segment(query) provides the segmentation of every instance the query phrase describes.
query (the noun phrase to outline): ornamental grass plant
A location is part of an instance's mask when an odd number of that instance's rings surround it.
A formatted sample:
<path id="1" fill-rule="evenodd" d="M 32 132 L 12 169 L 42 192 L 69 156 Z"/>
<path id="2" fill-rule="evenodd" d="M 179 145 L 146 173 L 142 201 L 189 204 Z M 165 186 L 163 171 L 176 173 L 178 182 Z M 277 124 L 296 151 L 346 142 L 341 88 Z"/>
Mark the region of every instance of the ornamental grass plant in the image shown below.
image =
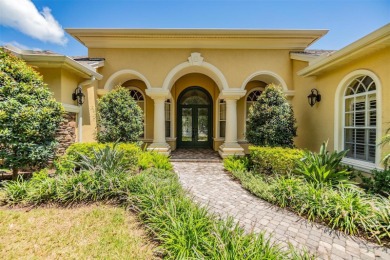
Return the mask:
<path id="1" fill-rule="evenodd" d="M 228 168 L 232 175 L 241 182 L 242 186 L 255 195 L 271 203 L 295 212 L 311 221 L 323 223 L 334 229 L 342 231 L 348 234 L 361 236 L 375 240 L 379 243 L 390 247 L 390 197 L 384 197 L 367 193 L 362 189 L 355 185 L 347 185 L 343 183 L 339 183 L 332 185 L 318 185 L 318 183 L 309 181 L 302 176 L 289 174 L 287 175 L 266 175 L 238 169 Z"/>
<path id="2" fill-rule="evenodd" d="M 108 163 L 116 168 L 107 168 L 107 162 L 104 162 L 98 158 L 109 158 L 109 160 L 120 160 L 123 154 L 114 147 L 107 146 L 103 149 L 95 151 L 92 157 L 84 156 L 79 163 L 80 171 L 74 171 L 67 174 L 60 174 L 50 177 L 46 170 L 34 174 L 30 181 L 20 178 L 16 181 L 7 182 L 0 191 L 3 204 L 12 205 L 35 205 L 45 203 L 54 203 L 61 205 L 83 204 L 98 201 L 110 201 L 136 212 L 150 234 L 158 243 L 162 256 L 167 259 L 312 259 L 313 257 L 306 252 L 298 252 L 293 249 L 283 250 L 277 245 L 272 243 L 263 233 L 257 234 L 252 233 L 248 234 L 231 219 L 222 220 L 215 215 L 209 214 L 207 208 L 195 204 L 182 188 L 176 175 L 173 171 L 153 167 L 136 174 L 129 173 L 121 166 L 114 163 Z"/>

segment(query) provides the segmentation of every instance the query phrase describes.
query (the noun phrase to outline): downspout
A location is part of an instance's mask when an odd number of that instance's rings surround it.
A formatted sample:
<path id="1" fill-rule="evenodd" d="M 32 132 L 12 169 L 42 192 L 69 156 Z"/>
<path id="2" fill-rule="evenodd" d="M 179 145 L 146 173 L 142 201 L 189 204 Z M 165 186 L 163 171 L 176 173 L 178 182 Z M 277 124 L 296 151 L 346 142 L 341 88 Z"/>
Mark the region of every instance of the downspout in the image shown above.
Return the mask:
<path id="1" fill-rule="evenodd" d="M 83 111 L 82 109 L 82 105 L 77 105 L 79 106 L 78 121 L 78 142 L 81 143 L 82 141 L 82 119 L 83 119 L 82 115 Z M 93 75 L 89 80 L 84 81 L 80 83 L 79 83 L 77 87 L 82 90 L 82 87 L 88 85 L 92 84 L 96 79 Z"/>

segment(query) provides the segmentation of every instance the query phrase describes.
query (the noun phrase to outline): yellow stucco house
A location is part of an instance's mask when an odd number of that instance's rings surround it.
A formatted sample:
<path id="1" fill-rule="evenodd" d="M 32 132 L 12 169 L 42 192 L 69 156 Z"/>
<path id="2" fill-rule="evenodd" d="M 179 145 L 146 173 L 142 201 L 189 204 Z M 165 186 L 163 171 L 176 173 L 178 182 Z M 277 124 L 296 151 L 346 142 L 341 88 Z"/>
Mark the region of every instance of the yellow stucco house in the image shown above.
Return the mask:
<path id="1" fill-rule="evenodd" d="M 248 144 L 245 139 L 245 132 L 248 109 L 268 84 L 273 83 L 280 85 L 294 108 L 298 131 L 295 143 L 297 147 L 317 150 L 323 141 L 329 140 L 329 148 L 337 150 L 350 149 L 345 162 L 367 171 L 380 166 L 384 150 L 375 144 L 390 126 L 390 23 L 338 51 L 311 51 L 306 48 L 326 34 L 328 30 L 232 30 L 210 29 L 66 29 L 68 33 L 88 48 L 88 57 L 71 58 L 55 54 L 18 52 L 20 56 L 40 72 L 58 100 L 64 104 L 67 111 L 75 115 L 75 140 L 85 142 L 94 140 L 96 129 L 95 111 L 98 99 L 119 85 L 127 87 L 144 112 L 144 133 L 142 140 L 149 148 L 167 154 L 180 147 L 204 147 L 216 150 L 223 156 L 247 153 Z M 80 88 L 85 95 L 85 102 L 81 107 L 71 98 L 75 88 Z M 311 93 L 314 101 L 318 93 L 321 97 L 313 106 L 309 105 L 308 97 Z"/>

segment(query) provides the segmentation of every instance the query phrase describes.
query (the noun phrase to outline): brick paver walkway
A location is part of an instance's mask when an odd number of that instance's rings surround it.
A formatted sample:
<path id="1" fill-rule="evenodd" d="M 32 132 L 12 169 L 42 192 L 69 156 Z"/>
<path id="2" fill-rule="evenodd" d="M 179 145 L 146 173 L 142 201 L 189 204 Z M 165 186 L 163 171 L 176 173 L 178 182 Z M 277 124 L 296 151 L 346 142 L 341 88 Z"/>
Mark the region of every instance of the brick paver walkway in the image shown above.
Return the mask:
<path id="1" fill-rule="evenodd" d="M 239 183 L 231 179 L 228 173 L 225 172 L 221 163 L 199 162 L 173 162 L 174 169 L 179 176 L 181 182 L 185 189 L 188 189 L 193 196 L 195 201 L 203 205 L 208 205 L 211 211 L 224 217 L 228 215 L 232 216 L 248 231 L 252 231 L 257 232 L 264 231 L 268 234 L 272 234 L 273 239 L 286 246 L 288 241 L 297 248 L 306 248 L 320 259 L 390 259 L 390 250 L 368 242 L 330 230 L 326 227 L 318 224 L 313 224 L 302 218 L 286 210 L 278 208 L 252 195 L 247 191 L 243 189 Z"/>

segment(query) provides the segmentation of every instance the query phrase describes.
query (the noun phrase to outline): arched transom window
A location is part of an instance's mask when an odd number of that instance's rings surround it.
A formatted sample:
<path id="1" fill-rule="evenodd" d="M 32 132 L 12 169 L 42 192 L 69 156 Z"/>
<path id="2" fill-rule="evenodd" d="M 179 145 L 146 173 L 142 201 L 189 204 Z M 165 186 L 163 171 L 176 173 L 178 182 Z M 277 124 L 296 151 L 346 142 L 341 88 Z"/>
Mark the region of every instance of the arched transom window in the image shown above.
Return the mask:
<path id="1" fill-rule="evenodd" d="M 344 149 L 348 151 L 347 157 L 354 159 L 362 160 L 375 163 L 376 155 L 376 144 L 377 110 L 377 94 L 375 83 L 371 77 L 367 76 L 361 76 L 354 79 L 347 87 L 344 94 L 344 115 L 343 130 Z"/>
<path id="2" fill-rule="evenodd" d="M 145 135 L 146 128 L 145 125 L 145 100 L 144 96 L 141 91 L 135 88 L 131 87 L 130 89 L 129 87 L 130 94 L 133 98 L 137 104 L 141 109 L 143 112 L 143 119 L 144 129 L 143 134 L 139 137 L 143 138 Z"/>
<path id="3" fill-rule="evenodd" d="M 262 92 L 262 90 L 260 89 L 254 89 L 247 95 L 246 102 L 246 120 L 248 120 L 249 116 L 250 107 L 257 101 L 260 96 Z"/>

